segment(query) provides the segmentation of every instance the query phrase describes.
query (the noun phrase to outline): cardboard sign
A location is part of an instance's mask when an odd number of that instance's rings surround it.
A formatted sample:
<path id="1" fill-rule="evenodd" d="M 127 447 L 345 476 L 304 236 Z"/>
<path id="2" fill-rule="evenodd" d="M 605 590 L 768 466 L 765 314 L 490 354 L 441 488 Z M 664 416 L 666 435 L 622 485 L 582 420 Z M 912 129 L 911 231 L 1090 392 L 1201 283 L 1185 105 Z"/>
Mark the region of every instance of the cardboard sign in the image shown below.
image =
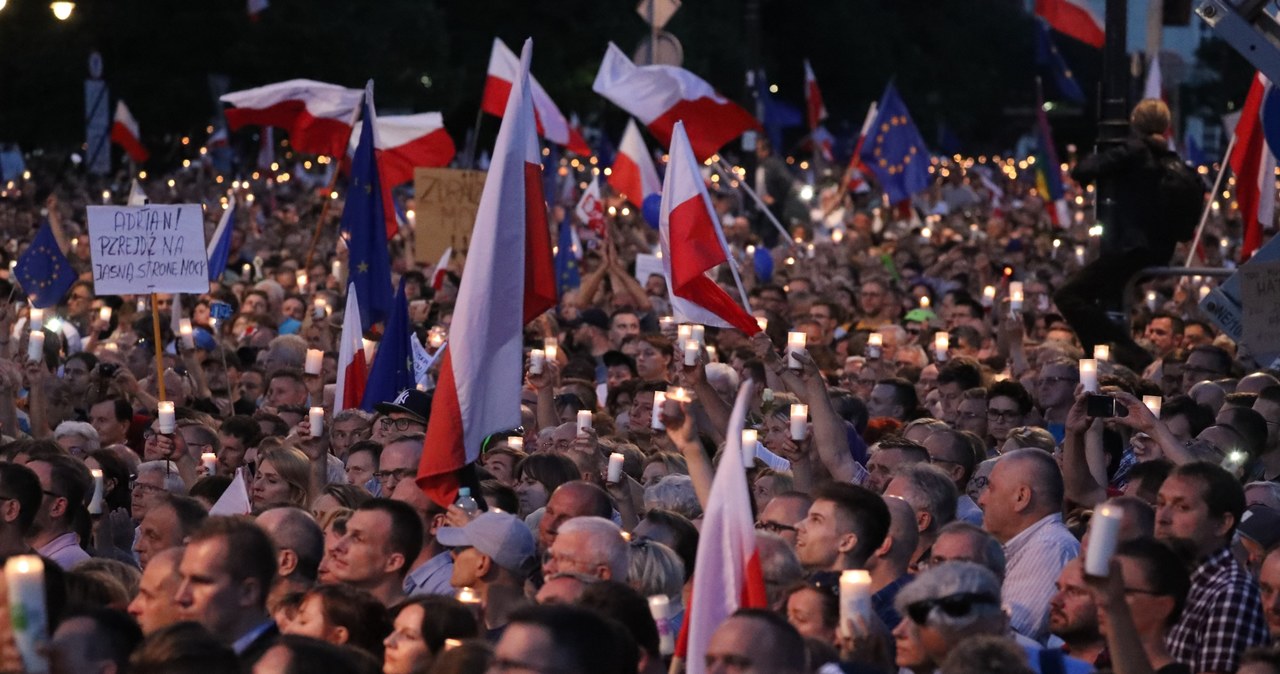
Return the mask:
<path id="1" fill-rule="evenodd" d="M 1240 271 L 1243 315 L 1243 341 L 1259 364 L 1269 364 L 1280 352 L 1280 261 L 1269 261 L 1243 265 Z"/>
<path id="2" fill-rule="evenodd" d="M 465 256 L 468 250 L 486 174 L 482 171 L 446 168 L 416 168 L 414 174 L 415 202 L 415 257 L 418 262 L 435 263 L 447 247 L 453 247 L 455 253 Z"/>
<path id="3" fill-rule="evenodd" d="M 1242 274 L 1238 271 L 1209 293 L 1199 304 L 1201 308 L 1215 325 L 1234 341 L 1239 342 L 1243 341 L 1243 291 L 1241 287 Z M 1274 237 L 1254 253 L 1254 255 L 1240 269 L 1246 269 L 1262 263 L 1280 260 L 1280 237 Z"/>
<path id="4" fill-rule="evenodd" d="M 636 255 L 635 266 L 635 277 L 643 287 L 646 283 L 651 275 L 656 275 L 660 277 L 664 277 L 664 267 L 662 258 L 655 255 L 641 253 Z"/>
<path id="5" fill-rule="evenodd" d="M 121 206 L 89 206 L 87 210 L 94 286 L 96 295 L 142 294 L 154 292 L 179 293 L 206 293 L 209 287 L 208 266 L 202 208 L 197 204 Z"/>

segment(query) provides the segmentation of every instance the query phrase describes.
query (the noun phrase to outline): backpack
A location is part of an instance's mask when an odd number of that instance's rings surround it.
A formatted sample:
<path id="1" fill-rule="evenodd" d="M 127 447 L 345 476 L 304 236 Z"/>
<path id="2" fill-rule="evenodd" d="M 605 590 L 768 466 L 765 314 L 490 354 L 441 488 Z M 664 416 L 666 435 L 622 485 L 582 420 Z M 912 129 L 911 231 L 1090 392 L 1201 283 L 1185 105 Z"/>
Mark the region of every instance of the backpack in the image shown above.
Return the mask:
<path id="1" fill-rule="evenodd" d="M 1161 234 L 1169 236 L 1175 242 L 1184 242 L 1192 239 L 1198 226 L 1204 204 L 1206 189 L 1201 178 L 1175 154 L 1171 153 L 1157 158 L 1159 169 L 1158 195 L 1159 201 L 1157 206 L 1162 230 Z"/>

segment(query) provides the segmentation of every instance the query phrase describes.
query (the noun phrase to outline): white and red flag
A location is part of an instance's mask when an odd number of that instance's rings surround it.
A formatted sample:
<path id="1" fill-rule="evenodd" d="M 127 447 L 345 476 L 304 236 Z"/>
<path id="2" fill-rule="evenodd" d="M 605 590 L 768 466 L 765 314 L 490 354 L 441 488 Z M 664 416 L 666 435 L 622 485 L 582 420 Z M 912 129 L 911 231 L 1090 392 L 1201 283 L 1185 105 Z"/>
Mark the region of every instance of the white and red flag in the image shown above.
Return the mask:
<path id="1" fill-rule="evenodd" d="M 283 128 L 288 131 L 292 147 L 298 152 L 339 157 L 344 155 L 364 91 L 311 80 L 296 79 L 226 94 L 219 99 L 234 106 L 224 111 L 229 128 L 233 131 L 248 125 Z"/>
<path id="2" fill-rule="evenodd" d="M 816 130 L 823 119 L 828 116 L 816 78 L 816 77 L 807 58 L 804 62 L 806 109 L 809 127 L 811 131 Z"/>
<path id="3" fill-rule="evenodd" d="M 592 229 L 599 237 L 604 238 L 606 235 L 604 203 L 601 197 L 598 175 L 594 177 L 582 194 L 575 207 L 574 212 L 580 222 Z"/>
<path id="4" fill-rule="evenodd" d="M 1035 0 L 1035 13 L 1046 20 L 1052 29 L 1071 38 L 1099 49 L 1103 48 L 1105 41 L 1105 34 L 1102 24 L 1087 5 L 1088 0 Z"/>
<path id="5" fill-rule="evenodd" d="M 864 193 L 870 190 L 866 177 L 870 171 L 861 160 L 861 152 L 867 137 L 878 115 L 878 103 L 873 101 L 870 105 L 865 119 L 856 142 L 853 154 L 850 160 L 848 189 L 855 193 Z"/>
<path id="6" fill-rule="evenodd" d="M 741 385 L 726 433 L 726 442 L 710 490 L 701 529 L 692 584 L 692 595 L 683 626 L 678 654 L 685 659 L 688 674 L 701 674 L 706 671 L 704 658 L 713 632 L 739 608 L 766 608 L 768 604 L 764 577 L 757 549 L 750 495 L 741 447 L 741 437 L 750 400 L 754 392 L 754 382 L 747 380 Z"/>
<path id="7" fill-rule="evenodd" d="M 346 409 L 359 408 L 362 400 L 368 375 L 368 369 L 364 347 L 362 325 L 357 293 L 354 284 L 350 283 L 348 289 L 339 348 L 333 411 L 334 415 Z"/>
<path id="8" fill-rule="evenodd" d="M 539 135 L 579 155 L 588 156 L 592 154 L 591 149 L 579 132 L 575 129 L 535 78 L 530 75 L 530 87 Z M 500 118 L 504 115 L 515 78 L 519 76 L 519 58 L 499 39 L 495 37 L 492 49 L 482 101 L 482 111 Z"/>
<path id="9" fill-rule="evenodd" d="M 760 331 L 757 321 L 706 273 L 731 260 L 726 243 L 700 171 L 701 164 L 695 157 L 682 121 L 673 126 L 669 161 L 663 187 L 659 225 L 663 264 L 674 317 L 677 322 L 736 328 L 749 336 Z M 739 280 L 737 291 L 746 298 Z"/>
<path id="10" fill-rule="evenodd" d="M 1240 253 L 1240 263 L 1244 262 L 1261 246 L 1263 229 L 1273 227 L 1276 202 L 1276 189 L 1274 184 L 1277 161 L 1265 139 L 1262 116 L 1264 105 L 1273 85 L 1263 74 L 1256 73 L 1235 129 L 1235 146 L 1227 160 L 1236 178 L 1235 197 L 1243 221 L 1243 240 Z"/>
<path id="11" fill-rule="evenodd" d="M 127 107 L 123 100 L 119 100 L 117 106 L 114 119 L 110 134 L 110 140 L 123 148 L 133 162 L 143 163 L 149 158 L 149 153 L 141 143 L 139 125 Z"/>
<path id="12" fill-rule="evenodd" d="M 622 136 L 608 180 L 609 184 L 618 194 L 637 207 L 641 207 L 648 196 L 661 193 L 661 184 L 650 153 L 634 119 L 630 119 Z"/>
<path id="13" fill-rule="evenodd" d="M 400 227 L 397 217 L 398 212 L 393 203 L 392 190 L 396 186 L 413 180 L 415 167 L 446 167 L 456 153 L 455 145 L 444 127 L 441 113 L 422 113 L 401 116 L 380 116 L 376 119 L 375 150 L 383 199 L 388 239 L 394 237 Z M 348 157 L 355 152 L 362 129 L 357 125 L 352 131 L 348 145 Z"/>
<path id="14" fill-rule="evenodd" d="M 448 347 L 444 352 L 416 482 L 431 500 L 445 507 L 455 501 L 465 467 L 477 459 L 485 436 L 520 425 L 520 380 L 511 374 L 523 370 L 523 326 L 557 304 L 557 290 L 541 175 L 542 169 L 529 71 L 533 41 L 526 39 L 503 116 L 476 217 L 467 264 L 460 284 Z"/>
<path id="15" fill-rule="evenodd" d="M 701 161 L 716 153 L 724 144 L 748 130 L 758 128 L 760 124 L 745 109 L 721 95 L 705 81 L 692 73 L 679 67 L 663 65 L 636 66 L 616 45 L 610 43 L 593 85 L 593 90 L 639 119 L 662 144 L 669 148 L 672 142 L 672 129 L 676 122 L 683 121 L 695 155 Z"/>
<path id="16" fill-rule="evenodd" d="M 432 280 L 431 284 L 433 289 L 437 291 L 441 290 L 448 273 L 453 251 L 452 247 L 447 247 L 443 252 L 440 258 L 433 269 Z"/>

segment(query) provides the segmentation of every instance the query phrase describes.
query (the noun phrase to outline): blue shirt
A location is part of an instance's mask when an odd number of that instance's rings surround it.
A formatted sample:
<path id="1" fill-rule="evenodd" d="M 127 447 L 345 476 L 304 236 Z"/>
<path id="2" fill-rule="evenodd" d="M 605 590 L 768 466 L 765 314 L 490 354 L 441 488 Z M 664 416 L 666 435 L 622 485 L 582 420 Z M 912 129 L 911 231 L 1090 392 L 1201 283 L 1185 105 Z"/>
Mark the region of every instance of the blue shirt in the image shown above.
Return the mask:
<path id="1" fill-rule="evenodd" d="M 453 595 L 454 589 L 450 584 L 453 567 L 452 556 L 446 551 L 436 555 L 426 562 L 406 575 L 402 585 L 406 596 L 439 595 Z"/>

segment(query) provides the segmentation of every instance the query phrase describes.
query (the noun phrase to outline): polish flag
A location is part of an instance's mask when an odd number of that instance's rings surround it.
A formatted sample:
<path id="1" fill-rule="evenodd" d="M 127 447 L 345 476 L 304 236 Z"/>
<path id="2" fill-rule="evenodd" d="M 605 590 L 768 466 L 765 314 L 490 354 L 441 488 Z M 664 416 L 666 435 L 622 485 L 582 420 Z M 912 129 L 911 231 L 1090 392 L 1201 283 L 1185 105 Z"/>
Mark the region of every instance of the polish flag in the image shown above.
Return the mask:
<path id="1" fill-rule="evenodd" d="M 673 127 L 670 156 L 662 194 L 660 222 L 660 234 L 663 265 L 674 316 L 677 322 L 736 328 L 750 336 L 760 331 L 757 321 L 706 273 L 730 260 L 726 243 L 700 171 L 701 165 L 695 157 L 682 122 L 677 121 Z M 734 276 L 740 295 L 746 298 L 735 269 Z"/>
<path id="2" fill-rule="evenodd" d="M 537 81 L 530 75 L 531 92 L 539 135 L 581 156 L 591 156 L 592 152 L 585 140 L 564 115 Z M 513 82 L 520 74 L 520 63 L 515 54 L 500 39 L 494 38 L 482 102 L 482 111 L 501 118 L 504 114 Z"/>
<path id="3" fill-rule="evenodd" d="M 806 104 L 809 126 L 810 130 L 816 130 L 821 121 L 828 116 L 816 78 L 809 62 L 806 58 L 804 62 Z"/>
<path id="4" fill-rule="evenodd" d="M 431 286 L 436 291 L 441 290 L 447 275 L 453 251 L 451 247 L 447 247 L 433 269 Z"/>
<path id="5" fill-rule="evenodd" d="M 1143 99 L 1165 100 L 1165 94 L 1163 88 L 1160 58 L 1152 58 L 1148 71 L 1144 86 Z"/>
<path id="6" fill-rule="evenodd" d="M 586 225 L 603 239 L 606 230 L 605 223 L 604 203 L 601 198 L 598 176 L 595 176 L 581 196 L 575 207 L 574 212 L 580 222 Z"/>
<path id="7" fill-rule="evenodd" d="M 288 131 L 293 148 L 298 152 L 339 157 L 344 155 L 364 91 L 310 80 L 297 79 L 226 94 L 220 100 L 235 106 L 224 111 L 228 125 L 232 131 L 248 125 L 283 128 Z"/>
<path id="8" fill-rule="evenodd" d="M 643 206 L 644 199 L 653 194 L 660 194 L 661 184 L 650 153 L 633 118 L 629 119 L 607 181 L 617 193 L 637 207 Z"/>
<path id="9" fill-rule="evenodd" d="M 878 103 L 873 101 L 870 105 L 865 119 L 856 142 L 849 168 L 849 174 L 848 189 L 856 193 L 868 192 L 870 188 L 866 180 L 866 176 L 869 170 L 861 161 L 861 152 L 867 137 L 878 115 Z"/>
<path id="10" fill-rule="evenodd" d="M 142 163 L 147 161 L 149 153 L 141 143 L 139 125 L 122 99 L 117 105 L 113 124 L 111 128 L 110 139 L 123 148 L 133 162 Z"/>
<path id="11" fill-rule="evenodd" d="M 684 622 L 677 654 L 684 658 L 688 674 L 701 674 L 706 671 L 704 658 L 713 632 L 739 608 L 766 608 L 768 604 L 765 582 L 756 543 L 750 493 L 744 468 L 741 436 L 755 384 L 749 380 L 741 384 L 726 434 L 726 444 L 714 477 L 705 510 L 696 557 L 691 600 Z"/>
<path id="12" fill-rule="evenodd" d="M 547 212 L 542 190 L 542 169 L 529 68 L 533 40 L 526 41 L 516 70 L 479 205 L 465 272 L 458 291 L 449 343 L 440 366 L 440 375 L 416 481 L 430 499 L 444 507 L 454 503 L 465 467 L 476 460 L 485 436 L 520 425 L 520 380 L 511 375 L 522 370 L 523 326 L 557 304 L 557 293 Z"/>
<path id="13" fill-rule="evenodd" d="M 1052 29 L 1069 37 L 1099 49 L 1103 48 L 1105 41 L 1105 34 L 1102 24 L 1087 5 L 1087 0 L 1035 0 L 1035 13 L 1046 20 Z"/>
<path id="14" fill-rule="evenodd" d="M 1262 118 L 1265 103 L 1273 84 L 1261 73 L 1256 73 L 1235 128 L 1235 146 L 1227 161 L 1236 177 L 1235 193 L 1238 208 L 1244 221 L 1244 233 L 1239 262 L 1244 263 L 1261 246 L 1263 229 L 1272 227 L 1276 203 L 1276 190 L 1274 184 L 1277 162 L 1265 139 Z"/>
<path id="15" fill-rule="evenodd" d="M 758 128 L 759 124 L 746 110 L 719 94 L 706 82 L 689 71 L 677 67 L 664 65 L 637 66 L 614 44 L 610 43 L 593 86 L 593 90 L 639 119 L 664 146 L 671 147 L 672 129 L 676 122 L 683 121 L 696 158 L 701 161 L 716 153 L 724 144 L 748 130 Z"/>
<path id="16" fill-rule="evenodd" d="M 368 370 L 358 298 L 354 283 L 350 283 L 348 289 L 339 348 L 336 385 L 333 407 L 333 416 L 346 409 L 360 408 L 368 375 Z"/>
<path id="17" fill-rule="evenodd" d="M 383 198 L 388 240 L 394 238 L 400 227 L 391 192 L 395 186 L 412 181 L 415 167 L 445 167 L 454 158 L 456 147 L 444 127 L 442 115 L 438 112 L 399 116 L 380 116 L 376 119 L 375 150 Z M 353 128 L 348 146 L 348 157 L 354 154 L 362 129 L 358 125 Z"/>

